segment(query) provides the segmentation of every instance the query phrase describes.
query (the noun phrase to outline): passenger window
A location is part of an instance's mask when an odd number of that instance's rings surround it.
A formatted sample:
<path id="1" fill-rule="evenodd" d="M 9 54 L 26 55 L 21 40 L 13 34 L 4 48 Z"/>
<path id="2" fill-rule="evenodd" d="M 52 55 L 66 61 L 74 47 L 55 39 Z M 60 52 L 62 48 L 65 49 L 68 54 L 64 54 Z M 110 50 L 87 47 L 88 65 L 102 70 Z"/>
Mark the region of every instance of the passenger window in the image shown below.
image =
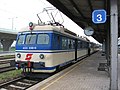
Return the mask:
<path id="1" fill-rule="evenodd" d="M 78 49 L 82 48 L 81 47 L 81 43 L 80 45 L 81 41 L 78 41 Z"/>
<path id="2" fill-rule="evenodd" d="M 72 49 L 72 40 L 70 39 L 68 39 L 68 48 L 71 49 Z"/>
<path id="3" fill-rule="evenodd" d="M 49 44 L 49 35 L 47 34 L 40 34 L 38 35 L 37 44 Z"/>
<path id="4" fill-rule="evenodd" d="M 35 44 L 36 40 L 36 34 L 30 34 L 26 36 L 26 44 Z"/>
<path id="5" fill-rule="evenodd" d="M 57 36 L 57 39 L 59 45 L 60 43 L 60 36 Z"/>
<path id="6" fill-rule="evenodd" d="M 72 40 L 72 49 L 75 49 L 75 40 Z"/>
<path id="7" fill-rule="evenodd" d="M 67 49 L 67 38 L 63 37 L 62 38 L 62 49 Z"/>
<path id="8" fill-rule="evenodd" d="M 24 44 L 25 35 L 19 35 L 17 44 Z"/>
<path id="9" fill-rule="evenodd" d="M 80 44 L 80 48 L 83 48 L 83 42 L 81 40 Z"/>

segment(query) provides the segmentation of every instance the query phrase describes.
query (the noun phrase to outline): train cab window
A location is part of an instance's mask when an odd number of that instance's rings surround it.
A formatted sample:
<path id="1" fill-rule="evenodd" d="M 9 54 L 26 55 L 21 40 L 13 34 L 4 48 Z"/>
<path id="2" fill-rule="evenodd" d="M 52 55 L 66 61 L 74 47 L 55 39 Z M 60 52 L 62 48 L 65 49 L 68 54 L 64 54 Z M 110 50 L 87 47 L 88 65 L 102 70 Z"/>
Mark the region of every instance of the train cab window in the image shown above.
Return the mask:
<path id="1" fill-rule="evenodd" d="M 17 44 L 24 44 L 25 35 L 19 35 L 18 39 Z"/>
<path id="2" fill-rule="evenodd" d="M 26 43 L 24 44 L 35 44 L 36 40 L 36 34 L 28 34 L 26 37 Z"/>
<path id="3" fill-rule="evenodd" d="M 49 38 L 50 39 L 48 34 L 40 34 L 38 35 L 37 44 L 49 44 L 49 40 L 50 42 Z"/>

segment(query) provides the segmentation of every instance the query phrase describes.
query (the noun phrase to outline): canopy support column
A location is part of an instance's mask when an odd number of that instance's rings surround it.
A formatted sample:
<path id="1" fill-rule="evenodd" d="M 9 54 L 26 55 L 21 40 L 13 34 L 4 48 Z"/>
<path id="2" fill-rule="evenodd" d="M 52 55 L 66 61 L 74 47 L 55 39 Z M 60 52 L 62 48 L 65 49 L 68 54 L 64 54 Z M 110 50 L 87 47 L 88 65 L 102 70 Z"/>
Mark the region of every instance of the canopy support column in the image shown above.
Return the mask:
<path id="1" fill-rule="evenodd" d="M 118 7 L 117 3 L 118 5 L 118 0 L 110 0 L 110 4 L 111 8 L 110 6 L 111 10 L 110 8 L 111 23 L 110 27 L 111 33 L 111 58 L 110 56 L 111 64 L 111 71 L 110 86 L 110 90 L 118 90 Z"/>

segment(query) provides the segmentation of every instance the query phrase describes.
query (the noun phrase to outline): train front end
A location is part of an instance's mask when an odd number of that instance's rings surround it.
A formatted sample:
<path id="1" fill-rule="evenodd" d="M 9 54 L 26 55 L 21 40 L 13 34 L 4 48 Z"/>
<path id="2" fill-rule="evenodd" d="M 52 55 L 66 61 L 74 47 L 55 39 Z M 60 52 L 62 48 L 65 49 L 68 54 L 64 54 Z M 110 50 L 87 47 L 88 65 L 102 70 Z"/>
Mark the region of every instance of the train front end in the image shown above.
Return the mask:
<path id="1" fill-rule="evenodd" d="M 48 72 L 53 72 L 55 71 L 55 67 L 52 64 L 52 59 L 53 55 L 49 52 L 51 52 L 52 42 L 52 29 L 51 31 L 49 30 L 44 30 L 44 27 L 41 31 L 39 27 L 38 25 L 38 27 L 34 27 L 34 30 L 30 31 L 25 31 L 18 33 L 18 34 L 16 42 L 16 52 L 15 56 L 16 62 L 16 67 L 19 69 L 23 69 L 24 72 L 46 72 L 50 73 Z"/>

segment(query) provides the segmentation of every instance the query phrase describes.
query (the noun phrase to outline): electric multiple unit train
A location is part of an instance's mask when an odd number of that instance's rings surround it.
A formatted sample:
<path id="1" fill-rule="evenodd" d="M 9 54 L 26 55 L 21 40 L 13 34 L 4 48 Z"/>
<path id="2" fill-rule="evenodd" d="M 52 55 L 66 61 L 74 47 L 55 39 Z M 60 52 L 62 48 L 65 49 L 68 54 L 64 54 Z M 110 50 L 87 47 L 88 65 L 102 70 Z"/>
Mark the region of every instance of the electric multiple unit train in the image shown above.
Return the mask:
<path id="1" fill-rule="evenodd" d="M 29 68 L 30 68 L 31 72 L 46 72 L 48 73 L 55 72 L 58 68 L 63 66 L 69 63 L 79 60 L 80 57 L 87 56 L 87 55 L 96 51 L 95 44 L 90 42 L 89 41 L 79 37 L 74 33 L 64 28 L 63 26 L 55 24 L 49 25 L 35 25 L 32 23 L 30 23 L 29 28 L 25 28 L 20 32 L 18 34 L 16 42 L 16 55 L 15 53 L 16 64 L 18 68 L 24 68 L 22 69 Z"/>

